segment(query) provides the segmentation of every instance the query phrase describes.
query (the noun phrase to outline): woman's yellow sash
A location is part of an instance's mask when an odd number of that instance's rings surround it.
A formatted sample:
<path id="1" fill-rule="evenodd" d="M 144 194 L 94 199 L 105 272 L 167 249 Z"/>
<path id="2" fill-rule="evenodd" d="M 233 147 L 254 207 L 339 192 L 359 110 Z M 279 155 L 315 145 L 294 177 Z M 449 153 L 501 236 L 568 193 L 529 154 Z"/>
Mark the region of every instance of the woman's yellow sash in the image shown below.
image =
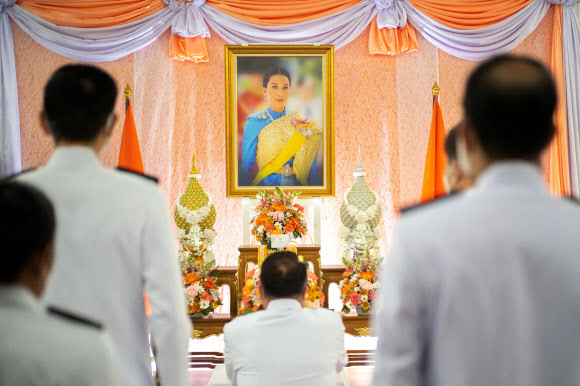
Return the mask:
<path id="1" fill-rule="evenodd" d="M 273 173 L 277 172 L 295 155 L 294 170 L 298 181 L 303 185 L 307 185 L 307 178 L 312 164 L 320 145 L 322 134 L 320 130 L 314 125 L 309 125 L 312 134 L 305 136 L 298 129 L 299 126 L 294 127 L 291 122 L 293 117 L 300 117 L 298 113 L 289 113 L 266 126 L 261 131 L 258 137 L 258 141 L 256 157 L 259 168 L 259 172 L 252 182 L 253 186 L 257 185 L 266 177 Z"/>
<path id="2" fill-rule="evenodd" d="M 261 169 L 252 182 L 252 186 L 256 186 L 260 182 L 266 177 L 271 174 L 275 172 L 284 166 L 290 159 L 300 148 L 304 144 L 306 137 L 296 129 L 295 130 L 292 136 L 278 155 L 273 159 L 267 163 L 265 167 Z"/>

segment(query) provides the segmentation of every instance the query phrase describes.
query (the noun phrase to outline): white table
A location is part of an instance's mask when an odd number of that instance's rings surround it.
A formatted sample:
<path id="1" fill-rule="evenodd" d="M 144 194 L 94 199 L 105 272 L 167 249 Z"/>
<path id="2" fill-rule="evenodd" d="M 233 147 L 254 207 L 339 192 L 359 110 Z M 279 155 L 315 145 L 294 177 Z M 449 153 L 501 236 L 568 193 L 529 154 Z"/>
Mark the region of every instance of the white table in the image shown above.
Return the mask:
<path id="1" fill-rule="evenodd" d="M 226 372 L 225 365 L 216 365 L 214 371 L 208 384 L 208 386 L 231 386 L 231 384 L 228 380 Z M 341 373 L 337 374 L 336 383 L 337 386 L 350 386 L 350 383 L 344 371 L 341 371 Z"/>

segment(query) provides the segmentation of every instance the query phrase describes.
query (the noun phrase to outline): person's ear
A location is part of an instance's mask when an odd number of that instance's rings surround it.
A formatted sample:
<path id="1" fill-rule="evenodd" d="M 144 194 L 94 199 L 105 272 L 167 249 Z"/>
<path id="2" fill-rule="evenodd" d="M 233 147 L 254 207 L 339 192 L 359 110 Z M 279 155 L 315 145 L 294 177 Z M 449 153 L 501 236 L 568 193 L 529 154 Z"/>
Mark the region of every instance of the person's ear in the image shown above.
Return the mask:
<path id="1" fill-rule="evenodd" d="M 469 152 L 473 151 L 479 144 L 477 136 L 474 129 L 472 125 L 466 122 L 459 126 L 457 133 L 458 137 L 462 138 L 465 144 L 466 150 Z"/>
<path id="2" fill-rule="evenodd" d="M 116 113 L 111 113 L 107 119 L 106 124 L 105 122 L 104 133 L 105 137 L 110 137 L 112 133 L 113 129 L 118 117 Z"/>
<path id="3" fill-rule="evenodd" d="M 52 133 L 48 119 L 44 110 L 42 110 L 39 115 L 40 123 L 44 133 L 50 136 L 52 136 Z"/>

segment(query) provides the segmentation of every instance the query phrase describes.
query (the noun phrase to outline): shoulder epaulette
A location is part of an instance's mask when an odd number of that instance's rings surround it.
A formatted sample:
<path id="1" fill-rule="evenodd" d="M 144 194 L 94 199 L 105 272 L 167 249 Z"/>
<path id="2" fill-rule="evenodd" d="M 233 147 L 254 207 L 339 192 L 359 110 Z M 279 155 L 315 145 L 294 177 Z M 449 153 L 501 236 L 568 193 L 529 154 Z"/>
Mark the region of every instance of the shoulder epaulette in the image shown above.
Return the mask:
<path id="1" fill-rule="evenodd" d="M 92 327 L 100 330 L 103 328 L 102 324 L 98 322 L 63 310 L 50 306 L 46 309 L 48 313 L 76 323 L 82 324 L 86 326 Z"/>
<path id="2" fill-rule="evenodd" d="M 122 168 L 117 167 L 116 170 L 133 174 L 145 178 L 158 184 L 158 180 L 156 177 L 144 174 L 142 174 L 133 170 Z"/>
<path id="3" fill-rule="evenodd" d="M 24 170 L 18 173 L 15 173 L 11 175 L 4 177 L 4 180 L 8 180 L 13 179 L 21 175 L 29 172 L 34 171 L 37 169 L 35 168 L 31 168 Z"/>
<path id="4" fill-rule="evenodd" d="M 450 193 L 450 194 L 438 198 L 424 203 L 415 204 L 407 207 L 401 208 L 400 213 L 402 214 L 406 214 L 417 209 L 420 209 L 425 208 L 434 203 L 437 203 L 442 201 L 459 195 L 461 193 Z"/>

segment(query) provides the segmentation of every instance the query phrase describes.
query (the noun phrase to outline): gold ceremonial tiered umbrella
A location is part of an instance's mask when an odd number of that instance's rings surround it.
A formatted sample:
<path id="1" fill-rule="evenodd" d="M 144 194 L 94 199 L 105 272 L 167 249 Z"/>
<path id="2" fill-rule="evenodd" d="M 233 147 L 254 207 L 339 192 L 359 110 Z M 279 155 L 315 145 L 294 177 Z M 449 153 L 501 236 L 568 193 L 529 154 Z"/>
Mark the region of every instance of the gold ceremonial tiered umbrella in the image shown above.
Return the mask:
<path id="1" fill-rule="evenodd" d="M 192 168 L 188 176 L 189 178 L 189 182 L 185 191 L 181 196 L 178 203 L 189 211 L 196 211 L 203 207 L 207 206 L 210 202 L 210 198 L 206 192 L 203 189 L 199 181 L 201 177 L 196 168 L 196 164 L 195 149 L 194 151 L 192 161 Z M 177 226 L 184 231 L 186 235 L 190 232 L 193 226 L 198 225 L 201 232 L 208 230 L 212 230 L 216 220 L 216 209 L 212 202 L 210 206 L 209 212 L 205 218 L 201 219 L 195 224 L 188 222 L 188 220 L 180 215 L 177 207 L 175 208 L 174 217 Z"/>

